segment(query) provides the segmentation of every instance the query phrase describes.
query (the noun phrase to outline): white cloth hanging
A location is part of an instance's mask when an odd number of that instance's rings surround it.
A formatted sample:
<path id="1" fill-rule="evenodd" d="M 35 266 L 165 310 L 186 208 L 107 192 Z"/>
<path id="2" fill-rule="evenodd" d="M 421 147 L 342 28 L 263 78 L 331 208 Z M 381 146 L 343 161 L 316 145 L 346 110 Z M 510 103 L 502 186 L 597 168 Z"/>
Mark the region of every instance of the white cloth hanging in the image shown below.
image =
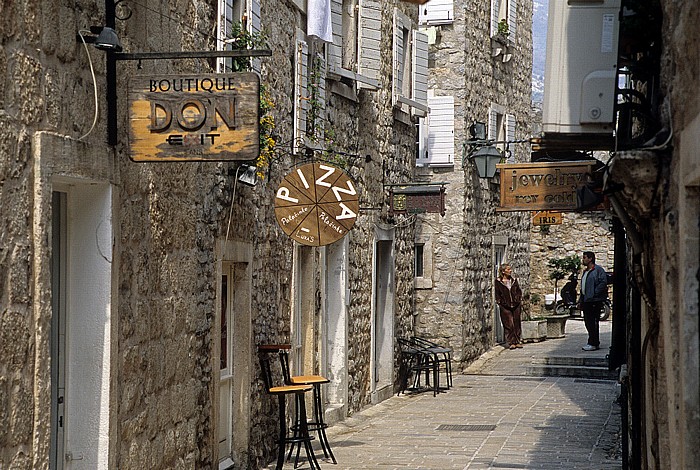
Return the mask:
<path id="1" fill-rule="evenodd" d="M 331 0 L 308 0 L 307 5 L 307 35 L 311 36 L 315 36 L 324 41 L 329 42 L 333 41 L 331 14 Z"/>

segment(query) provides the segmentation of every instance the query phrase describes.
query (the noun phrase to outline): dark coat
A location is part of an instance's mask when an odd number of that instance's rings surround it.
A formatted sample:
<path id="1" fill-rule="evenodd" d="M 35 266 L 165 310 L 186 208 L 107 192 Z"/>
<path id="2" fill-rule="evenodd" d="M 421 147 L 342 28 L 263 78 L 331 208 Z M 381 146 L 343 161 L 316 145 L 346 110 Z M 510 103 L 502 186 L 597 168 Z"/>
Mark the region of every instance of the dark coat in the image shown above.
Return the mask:
<path id="1" fill-rule="evenodd" d="M 516 278 L 512 278 L 512 283 L 510 291 L 498 278 L 495 283 L 495 302 L 501 307 L 509 310 L 513 310 L 521 305 L 522 301 L 522 291 Z"/>

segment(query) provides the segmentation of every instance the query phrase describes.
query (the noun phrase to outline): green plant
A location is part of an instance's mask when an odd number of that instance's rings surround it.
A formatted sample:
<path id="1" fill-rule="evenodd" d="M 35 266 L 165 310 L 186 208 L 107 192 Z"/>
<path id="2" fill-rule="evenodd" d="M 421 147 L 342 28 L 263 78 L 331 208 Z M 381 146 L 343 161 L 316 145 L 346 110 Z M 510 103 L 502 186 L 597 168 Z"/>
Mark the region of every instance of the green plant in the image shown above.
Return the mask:
<path id="1" fill-rule="evenodd" d="M 539 228 L 539 232 L 544 235 L 546 235 L 550 234 L 551 228 L 550 230 L 550 225 L 540 225 Z"/>
<path id="2" fill-rule="evenodd" d="M 541 297 L 540 295 L 536 293 L 532 293 L 530 296 L 530 302 L 533 304 L 538 305 L 541 301 Z"/>
<path id="3" fill-rule="evenodd" d="M 497 27 L 497 34 L 501 36 L 506 38 L 508 37 L 510 33 L 509 31 L 509 27 L 508 23 L 506 19 L 502 19 L 498 22 Z"/>
<path id="4" fill-rule="evenodd" d="M 553 279 L 555 282 L 555 293 L 556 295 L 558 281 L 573 273 L 577 273 L 579 271 L 581 264 L 581 258 L 577 255 L 573 255 L 561 258 L 553 258 L 548 261 L 548 266 L 551 270 L 549 275 L 549 279 Z"/>
<path id="5" fill-rule="evenodd" d="M 259 94 L 260 98 L 259 111 L 259 154 L 256 159 L 257 177 L 264 179 L 266 170 L 275 151 L 276 141 L 274 137 L 275 121 L 272 112 L 274 103 L 266 86 L 261 83 Z M 227 41 L 233 50 L 253 49 L 266 47 L 267 37 L 263 31 L 249 32 L 241 22 L 231 24 L 231 29 Z M 231 59 L 229 66 L 233 72 L 252 71 L 252 62 L 250 57 L 236 57 Z"/>

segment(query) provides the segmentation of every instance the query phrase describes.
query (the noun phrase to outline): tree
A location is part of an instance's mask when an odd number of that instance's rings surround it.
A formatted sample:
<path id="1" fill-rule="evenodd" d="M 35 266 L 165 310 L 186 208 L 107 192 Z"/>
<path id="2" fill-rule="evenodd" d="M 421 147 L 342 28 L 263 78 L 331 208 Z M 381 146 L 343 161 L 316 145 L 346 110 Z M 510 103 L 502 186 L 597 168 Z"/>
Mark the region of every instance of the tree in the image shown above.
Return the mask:
<path id="1" fill-rule="evenodd" d="M 573 255 L 561 258 L 553 258 L 548 261 L 548 267 L 552 269 L 548 278 L 555 280 L 555 298 L 556 300 L 557 288 L 557 284 L 559 280 L 563 279 L 569 275 L 578 272 L 581 266 L 581 260 L 578 255 Z"/>

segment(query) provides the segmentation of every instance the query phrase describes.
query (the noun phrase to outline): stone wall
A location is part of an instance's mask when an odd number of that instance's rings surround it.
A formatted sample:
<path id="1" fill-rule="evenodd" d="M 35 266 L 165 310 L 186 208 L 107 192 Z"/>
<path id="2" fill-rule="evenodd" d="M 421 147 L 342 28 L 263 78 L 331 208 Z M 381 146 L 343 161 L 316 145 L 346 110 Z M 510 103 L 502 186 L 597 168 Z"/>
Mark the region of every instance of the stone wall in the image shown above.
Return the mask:
<path id="1" fill-rule="evenodd" d="M 614 271 L 614 237 L 610 230 L 611 216 L 603 212 L 571 213 L 562 213 L 563 223 L 540 228 L 543 226 L 532 226 L 530 236 L 530 295 L 536 294 L 540 297 L 540 302 L 531 302 L 531 314 L 535 316 L 542 314 L 552 313 L 545 308 L 545 295 L 554 293 L 554 281 L 549 278 L 551 270 L 547 265 L 550 259 L 562 258 L 567 256 L 578 255 L 581 259 L 583 251 L 593 251 L 596 255 L 596 263 L 609 272 Z M 557 283 L 557 289 L 559 293 L 568 279 L 564 278 Z"/>
<path id="2" fill-rule="evenodd" d="M 224 241 L 251 246 L 252 344 L 289 342 L 293 244 L 277 225 L 274 214 L 274 194 L 283 177 L 300 159 L 291 156 L 295 27 L 305 29 L 305 19 L 293 2 L 277 1 L 262 3 L 263 29 L 267 30 L 272 57 L 262 59 L 261 81 L 270 90 L 280 150 L 260 184 L 253 188 L 234 186 L 235 162 L 136 164 L 128 160 L 126 95 L 130 76 L 210 72 L 213 62 L 197 59 L 117 63 L 119 143 L 115 148 L 106 148 L 105 54 L 89 46 L 98 85 L 100 117 L 94 130 L 81 141 L 76 140 L 90 128 L 94 110 L 92 80 L 84 48 L 75 42 L 75 31 L 105 22 L 101 2 L 82 2 L 79 7 L 52 2 L 11 2 L 1 9 L 0 86 L 0 209 L 3 215 L 0 248 L 0 468 L 47 468 L 49 464 L 50 430 L 51 214 L 50 197 L 55 179 L 107 184 L 113 193 L 113 239 L 111 321 L 109 396 L 109 443 L 107 468 L 214 468 L 217 462 L 216 401 L 218 382 L 218 245 Z M 350 237 L 350 287 L 349 414 L 370 404 L 373 251 L 376 225 L 394 226 L 395 280 L 395 327 L 401 336 L 412 330 L 413 268 L 413 226 L 388 217 L 385 184 L 410 181 L 414 159 L 414 127 L 409 118 L 395 121 L 390 96 L 393 3 L 382 2 L 382 70 L 380 91 L 360 91 L 354 100 L 330 92 L 325 113 L 344 151 L 354 155 L 345 167 L 357 182 L 363 208 L 380 209 L 362 211 Z M 186 3 L 161 2 L 129 5 L 132 17 L 116 24 L 125 51 L 213 50 L 214 3 L 198 1 Z M 249 448 L 236 468 L 259 468 L 274 458 L 277 423 L 276 401 L 265 395 L 253 347 L 246 358 L 254 365 L 250 385 L 250 422 L 236 432 L 249 433 Z M 398 6 L 415 18 L 415 7 L 401 2 Z M 33 136 L 48 131 L 54 133 L 42 140 Z M 318 265 L 319 249 L 312 257 Z"/>

